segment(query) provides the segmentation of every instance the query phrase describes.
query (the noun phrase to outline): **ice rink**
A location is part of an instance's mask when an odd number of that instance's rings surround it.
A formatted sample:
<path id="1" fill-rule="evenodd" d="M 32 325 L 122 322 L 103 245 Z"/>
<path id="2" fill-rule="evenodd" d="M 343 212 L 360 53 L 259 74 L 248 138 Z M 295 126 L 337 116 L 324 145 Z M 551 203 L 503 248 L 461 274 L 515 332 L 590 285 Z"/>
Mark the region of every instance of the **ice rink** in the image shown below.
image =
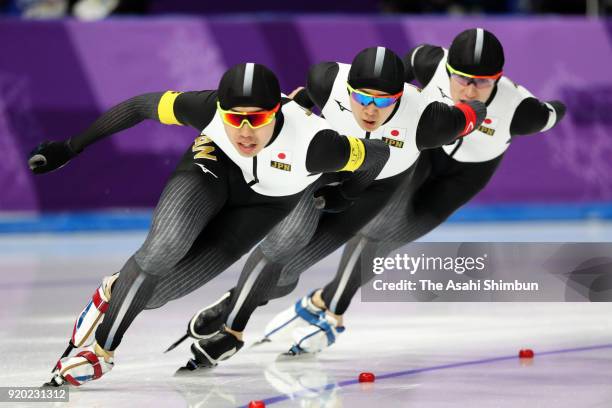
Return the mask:
<path id="1" fill-rule="evenodd" d="M 114 370 L 99 380 L 71 390 L 70 403 L 53 406 L 106 407 L 235 407 L 247 405 L 251 400 L 264 400 L 267 406 L 330 407 L 612 407 L 612 303 L 362 303 L 357 297 L 345 318 L 347 330 L 332 348 L 309 360 L 275 362 L 276 356 L 287 349 L 288 343 L 273 343 L 251 348 L 251 344 L 258 339 L 266 322 L 277 312 L 333 276 L 339 256 L 337 252 L 303 275 L 295 294 L 260 308 L 249 324 L 245 347 L 235 356 L 214 369 L 191 377 L 175 377 L 173 372 L 190 358 L 187 341 L 167 355 L 162 351 L 185 331 L 187 321 L 197 309 L 213 301 L 236 282 L 242 261 L 198 291 L 163 308 L 142 313 L 129 330 L 116 354 Z M 75 318 L 105 275 L 116 272 L 144 239 L 144 231 L 127 233 L 0 235 L 0 323 L 0 386 L 38 386 L 50 379 L 50 370 L 66 345 Z M 434 241 L 612 241 L 612 223 L 592 222 L 566 223 L 527 223 L 477 224 L 457 223 L 443 226 L 424 239 Z M 366 370 L 378 376 L 375 384 L 358 384 L 357 375 Z M 532 348 L 537 356 L 529 363 L 516 358 L 520 348 Z M 41 407 L 44 403 L 22 403 L 14 405 Z"/>

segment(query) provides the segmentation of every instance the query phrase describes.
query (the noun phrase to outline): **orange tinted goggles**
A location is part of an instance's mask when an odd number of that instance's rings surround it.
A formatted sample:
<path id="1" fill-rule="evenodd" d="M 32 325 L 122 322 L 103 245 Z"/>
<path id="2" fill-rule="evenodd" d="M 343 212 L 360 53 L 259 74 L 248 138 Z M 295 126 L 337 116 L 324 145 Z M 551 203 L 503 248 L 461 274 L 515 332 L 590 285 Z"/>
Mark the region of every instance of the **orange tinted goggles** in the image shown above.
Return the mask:
<path id="1" fill-rule="evenodd" d="M 253 129 L 258 129 L 271 123 L 280 107 L 280 102 L 274 108 L 270 110 L 251 112 L 239 112 L 222 109 L 219 102 L 217 102 L 217 108 L 222 118 L 223 122 L 232 127 L 237 128 L 241 128 L 245 122 L 250 127 Z"/>

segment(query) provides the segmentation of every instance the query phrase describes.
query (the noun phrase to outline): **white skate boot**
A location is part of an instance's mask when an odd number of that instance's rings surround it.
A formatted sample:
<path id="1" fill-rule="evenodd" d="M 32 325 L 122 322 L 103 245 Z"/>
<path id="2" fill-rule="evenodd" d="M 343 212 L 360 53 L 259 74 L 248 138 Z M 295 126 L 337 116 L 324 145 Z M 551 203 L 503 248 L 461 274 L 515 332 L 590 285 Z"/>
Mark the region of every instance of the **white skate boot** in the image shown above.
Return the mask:
<path id="1" fill-rule="evenodd" d="M 67 383 L 75 386 L 79 386 L 86 382 L 98 379 L 112 369 L 114 365 L 113 356 L 100 348 L 97 344 L 80 349 L 78 353 L 74 356 L 63 358 L 59 360 L 53 373 L 54 375 L 50 381 L 43 385 L 57 387 Z"/>
<path id="2" fill-rule="evenodd" d="M 273 318 L 271 322 L 266 326 L 264 337 L 261 342 L 278 341 L 292 341 L 293 344 L 288 352 L 282 356 L 292 356 L 317 353 L 330 346 L 335 342 L 338 335 L 344 331 L 344 327 L 338 325 L 337 320 L 322 309 L 314 305 L 311 299 L 312 295 L 308 295 L 298 301 L 291 307 L 283 311 Z"/>

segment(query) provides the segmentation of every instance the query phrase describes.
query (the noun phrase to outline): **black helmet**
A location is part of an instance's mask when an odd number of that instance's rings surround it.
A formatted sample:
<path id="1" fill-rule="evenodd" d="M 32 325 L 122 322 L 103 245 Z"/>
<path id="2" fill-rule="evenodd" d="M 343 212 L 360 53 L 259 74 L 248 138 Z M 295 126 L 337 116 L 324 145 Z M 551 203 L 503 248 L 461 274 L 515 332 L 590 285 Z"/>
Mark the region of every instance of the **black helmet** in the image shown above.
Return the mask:
<path id="1" fill-rule="evenodd" d="M 404 68 L 403 63 L 399 56 L 387 48 L 383 47 L 371 47 L 363 50 L 354 58 L 349 72 L 348 79 L 350 86 L 356 89 L 361 88 L 369 88 L 385 92 L 391 94 L 395 94 L 403 90 L 404 82 Z"/>
<path id="2" fill-rule="evenodd" d="M 281 94 L 280 86 L 277 77 L 273 72 L 263 65 L 254 63 L 243 63 L 237 65 L 226 71 L 220 81 L 218 88 L 218 96 L 220 104 L 223 109 L 228 109 L 239 106 L 246 107 L 246 106 L 257 107 L 268 110 L 273 108 L 280 102 Z"/>
<path id="3" fill-rule="evenodd" d="M 495 75 L 503 71 L 504 61 L 504 55 L 503 48 L 501 44 L 494 34 L 481 28 L 475 28 L 464 31 L 454 38 L 448 53 L 448 63 L 453 69 L 470 75 L 489 76 Z"/>

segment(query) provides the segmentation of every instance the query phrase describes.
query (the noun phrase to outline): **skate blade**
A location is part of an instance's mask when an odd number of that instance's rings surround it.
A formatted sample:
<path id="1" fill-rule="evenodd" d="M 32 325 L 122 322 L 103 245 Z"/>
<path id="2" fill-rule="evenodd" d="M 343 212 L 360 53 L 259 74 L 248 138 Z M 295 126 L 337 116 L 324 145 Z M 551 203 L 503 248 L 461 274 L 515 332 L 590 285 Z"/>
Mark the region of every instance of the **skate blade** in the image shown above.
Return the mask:
<path id="1" fill-rule="evenodd" d="M 59 377 L 57 376 L 55 376 L 51 378 L 51 380 L 43 384 L 42 387 L 49 388 L 49 387 L 56 388 L 63 386 L 65 386 L 68 384 L 63 380 L 60 381 L 62 382 L 58 382 L 57 378 Z"/>
<path id="2" fill-rule="evenodd" d="M 173 376 L 176 377 L 181 377 L 185 378 L 190 377 L 203 377 L 209 375 L 214 374 L 214 366 L 210 367 L 201 367 L 197 369 L 193 370 L 182 367 L 177 370 L 176 371 Z"/>
<path id="3" fill-rule="evenodd" d="M 193 363 L 191 359 L 186 366 L 181 367 L 174 373 L 174 377 L 191 377 L 204 376 L 213 372 L 213 370 L 217 365 L 205 365 Z"/>
<path id="4" fill-rule="evenodd" d="M 316 360 L 316 353 L 308 353 L 306 352 L 295 354 L 291 352 L 286 352 L 277 356 L 275 362 L 288 362 L 305 361 L 309 361 Z"/>
<path id="5" fill-rule="evenodd" d="M 174 349 L 175 348 L 190 336 L 187 334 L 186 334 L 169 346 L 164 352 L 165 353 L 166 353 Z"/>
<path id="6" fill-rule="evenodd" d="M 252 344 L 251 344 L 249 348 L 254 348 L 262 345 L 267 343 L 271 343 L 273 341 L 268 338 L 262 338 L 262 339 Z"/>
<path id="7" fill-rule="evenodd" d="M 64 352 L 58 360 L 58 361 L 51 371 L 52 374 L 57 368 L 58 364 L 62 358 L 64 358 L 68 356 L 76 346 L 72 343 L 72 340 L 69 340 L 68 345 Z"/>

